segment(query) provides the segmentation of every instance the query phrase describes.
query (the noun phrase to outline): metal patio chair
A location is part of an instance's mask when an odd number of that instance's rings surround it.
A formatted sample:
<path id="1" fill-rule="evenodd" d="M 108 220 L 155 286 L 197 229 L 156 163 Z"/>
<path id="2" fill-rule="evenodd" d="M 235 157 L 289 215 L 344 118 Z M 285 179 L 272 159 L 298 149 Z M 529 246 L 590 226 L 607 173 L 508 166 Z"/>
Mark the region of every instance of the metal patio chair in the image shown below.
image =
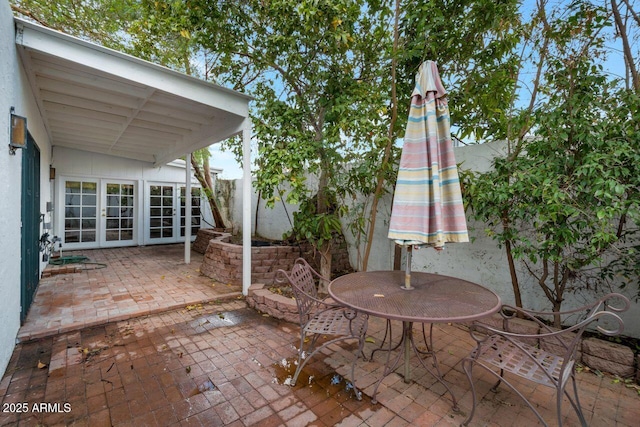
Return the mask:
<path id="1" fill-rule="evenodd" d="M 623 333 L 624 325 L 622 320 L 616 313 L 626 311 L 630 304 L 628 299 L 622 295 L 613 293 L 605 296 L 592 303 L 574 310 L 554 313 L 529 311 L 503 304 L 501 314 L 503 326 L 502 330 L 478 321 L 470 325 L 470 333 L 477 345 L 469 356 L 462 360 L 462 365 L 472 389 L 473 404 L 470 414 L 463 424 L 467 426 L 474 416 L 477 399 L 472 373 L 473 366 L 479 365 L 499 379 L 490 390 L 497 393 L 497 387 L 503 382 L 521 398 L 535 414 L 543 425 L 548 425 L 540 414 L 526 398 L 505 376 L 506 372 L 542 385 L 555 388 L 558 426 L 562 426 L 562 416 L 561 411 L 563 396 L 566 396 L 576 412 L 582 426 L 587 426 L 580 404 L 575 377 L 576 354 L 584 331 L 594 322 L 595 329 L 604 335 L 613 336 Z M 554 314 L 562 316 L 569 315 L 578 315 L 581 320 L 573 326 L 561 330 L 548 326 L 542 319 L 552 319 Z M 538 333 L 516 333 L 512 324 L 515 318 L 522 318 L 532 321 Z M 573 386 L 573 399 L 566 387 L 570 379 Z"/>
<path id="2" fill-rule="evenodd" d="M 280 269 L 275 279 L 282 284 L 287 279 L 292 288 L 299 311 L 301 334 L 297 368 L 290 384 L 295 387 L 298 376 L 310 358 L 321 349 L 333 343 L 345 340 L 354 339 L 358 341 L 358 348 L 352 364 L 350 380 L 357 398 L 361 400 L 361 394 L 356 387 L 354 379 L 355 365 L 360 354 L 363 354 L 363 350 L 368 322 L 368 315 L 356 311 L 331 300 L 319 298 L 316 284 L 316 280 L 327 280 L 316 272 L 303 258 L 297 258 L 290 273 Z M 335 336 L 332 338 L 316 348 L 317 341 L 322 336 Z M 306 350 L 303 348 L 310 335 L 313 335 Z"/>

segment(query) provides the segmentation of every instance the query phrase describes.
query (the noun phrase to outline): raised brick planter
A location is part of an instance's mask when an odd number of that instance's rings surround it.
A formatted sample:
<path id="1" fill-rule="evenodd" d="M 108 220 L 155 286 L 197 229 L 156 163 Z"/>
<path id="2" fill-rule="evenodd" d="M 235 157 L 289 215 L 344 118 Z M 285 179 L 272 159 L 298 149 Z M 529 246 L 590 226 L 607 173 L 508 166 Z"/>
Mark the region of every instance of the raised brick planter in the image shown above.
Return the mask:
<path id="1" fill-rule="evenodd" d="M 255 309 L 260 312 L 265 313 L 273 317 L 294 323 L 299 324 L 300 320 L 295 299 L 285 297 L 281 295 L 275 294 L 269 290 L 265 284 L 252 284 L 249 289 L 246 299 L 248 306 Z"/>
<path id="2" fill-rule="evenodd" d="M 205 275 L 221 283 L 236 285 L 242 284 L 242 270 L 243 246 L 231 242 L 231 234 L 218 232 L 210 233 L 211 238 L 208 243 L 200 270 Z M 272 246 L 251 247 L 252 269 L 251 282 L 273 284 L 277 269 L 290 270 L 297 258 L 308 256 L 308 250 L 295 246 L 285 246 L 276 245 Z"/>
<path id="3" fill-rule="evenodd" d="M 240 244 L 231 243 L 232 234 L 208 229 L 200 229 L 193 245 L 193 249 L 204 254 L 203 260 L 200 270 L 202 274 L 224 284 L 242 285 L 242 270 L 243 248 Z M 264 283 L 268 285 L 273 284 L 277 270 L 282 269 L 286 271 L 291 270 L 296 259 L 303 256 L 316 270 L 318 263 L 314 256 L 311 246 L 307 244 L 296 246 L 272 245 L 251 247 L 252 268 L 251 283 Z M 332 263 L 332 270 L 342 272 L 350 270 L 349 261 L 346 244 L 337 246 Z"/>

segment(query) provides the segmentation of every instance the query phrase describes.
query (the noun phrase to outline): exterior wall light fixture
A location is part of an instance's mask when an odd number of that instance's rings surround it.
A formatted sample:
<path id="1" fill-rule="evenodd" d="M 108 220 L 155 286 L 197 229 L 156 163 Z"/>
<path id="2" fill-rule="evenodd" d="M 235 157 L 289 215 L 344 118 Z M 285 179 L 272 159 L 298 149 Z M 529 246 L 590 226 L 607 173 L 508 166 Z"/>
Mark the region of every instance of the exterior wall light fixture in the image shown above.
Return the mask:
<path id="1" fill-rule="evenodd" d="M 21 149 L 26 147 L 27 141 L 27 121 L 26 117 L 19 116 L 14 113 L 15 109 L 11 106 L 10 113 L 11 118 L 10 125 L 10 134 L 9 151 L 11 155 L 15 155 L 17 149 Z"/>

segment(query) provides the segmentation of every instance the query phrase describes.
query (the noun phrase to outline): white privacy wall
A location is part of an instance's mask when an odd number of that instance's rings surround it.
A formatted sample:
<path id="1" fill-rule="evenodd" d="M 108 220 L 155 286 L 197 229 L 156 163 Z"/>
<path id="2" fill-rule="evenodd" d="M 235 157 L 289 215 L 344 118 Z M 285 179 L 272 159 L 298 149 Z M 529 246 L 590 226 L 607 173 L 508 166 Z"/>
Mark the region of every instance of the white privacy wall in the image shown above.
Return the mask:
<path id="1" fill-rule="evenodd" d="M 4 373 L 15 345 L 16 336 L 20 326 L 21 292 L 21 198 L 22 150 L 17 150 L 15 156 L 10 155 L 8 149 L 10 134 L 10 108 L 14 106 L 16 114 L 26 117 L 28 129 L 40 149 L 40 212 L 45 212 L 46 203 L 51 200 L 51 188 L 49 184 L 50 144 L 35 100 L 15 47 L 15 32 L 13 16 L 8 2 L 0 2 L 0 79 L 0 278 L 0 354 L 0 376 Z"/>
<path id="2" fill-rule="evenodd" d="M 494 240 L 485 235 L 485 224 L 468 221 L 469 234 L 473 241 L 468 243 L 446 244 L 444 251 L 436 251 L 431 248 L 424 248 L 414 251 L 412 265 L 413 271 L 423 271 L 453 276 L 476 282 L 492 289 L 501 296 L 504 303 L 514 303 L 514 297 L 507 261 L 504 249 L 498 248 Z M 391 194 L 387 194 L 379 201 L 374 240 L 369 259 L 368 271 L 393 269 L 395 245 L 387 236 L 389 222 L 391 211 Z M 490 169 L 493 157 L 506 153 L 506 144 L 502 142 L 454 148 L 456 160 L 462 169 L 485 171 Z M 258 212 L 258 235 L 278 239 L 291 228 L 284 209 L 280 203 L 272 210 L 265 208 L 262 200 Z M 519 275 L 524 305 L 532 309 L 548 310 L 551 306 L 537 284 L 522 270 Z M 636 337 L 640 337 L 640 305 L 636 302 L 632 302 L 631 309 L 623 315 L 625 322 L 625 335 Z M 350 234 L 347 218 L 343 222 L 343 229 L 349 245 L 350 262 L 354 268 L 360 269 L 362 255 L 364 251 L 364 243 L 357 244 L 354 236 Z M 232 192 L 231 204 L 237 230 L 242 210 L 240 192 Z M 590 295 L 570 295 L 562 308 L 568 309 L 572 307 L 569 301 L 575 301 L 574 307 L 595 299 Z M 287 212 L 291 215 L 297 207 L 287 205 Z M 632 285 L 627 296 L 633 297 L 636 289 Z M 355 200 L 353 206 L 361 204 L 364 200 Z M 402 252 L 402 269 L 406 257 Z M 258 193 L 254 191 L 254 207 Z M 257 213 L 252 212 L 252 218 Z M 236 187 L 241 188 L 239 182 Z"/>

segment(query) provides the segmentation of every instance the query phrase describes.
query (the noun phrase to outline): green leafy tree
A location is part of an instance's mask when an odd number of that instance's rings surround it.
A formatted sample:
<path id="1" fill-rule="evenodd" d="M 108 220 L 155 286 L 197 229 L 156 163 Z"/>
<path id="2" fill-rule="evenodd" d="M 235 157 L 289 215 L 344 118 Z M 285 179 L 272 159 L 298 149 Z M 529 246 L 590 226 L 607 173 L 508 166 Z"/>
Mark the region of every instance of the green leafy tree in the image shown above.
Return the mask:
<path id="1" fill-rule="evenodd" d="M 373 1 L 248 1 L 224 2 L 190 1 L 178 14 L 187 17 L 183 29 L 205 49 L 217 52 L 207 71 L 220 83 L 245 90 L 256 97 L 253 113 L 255 135 L 258 142 L 258 155 L 255 185 L 269 205 L 277 202 L 286 187 L 287 202 L 300 204 L 300 210 L 294 214 L 293 231 L 298 238 L 308 240 L 321 255 L 321 273 L 330 276 L 332 245 L 336 236 L 342 233 L 340 217 L 347 212 L 343 200 L 361 190 L 368 191 L 375 182 L 371 175 L 366 181 L 354 164 L 372 152 L 379 153 L 386 145 L 386 118 L 388 111 L 390 35 L 387 28 L 390 11 L 379 2 Z M 351 185 L 357 181 L 361 186 L 356 189 Z M 167 21 L 176 22 L 173 17 L 167 15 Z"/>
<path id="2" fill-rule="evenodd" d="M 584 2 L 574 2 L 571 7 L 547 16 L 546 2 L 540 2 L 531 24 L 533 30 L 529 39 L 525 39 L 533 49 L 531 56 L 537 70 L 530 105 L 521 109 L 507 128 L 510 146 L 507 158 L 495 159 L 494 170 L 481 174 L 465 173 L 464 183 L 465 193 L 474 217 L 489 224 L 486 232 L 506 248 L 517 302 L 521 306 L 519 282 L 515 269 L 515 260 L 521 260 L 528 274 L 534 279 L 551 303 L 555 312 L 559 310 L 568 293 L 584 289 L 599 289 L 607 286 L 607 279 L 638 276 L 638 229 L 640 140 L 638 136 L 639 93 L 628 89 L 604 73 L 601 63 L 605 56 L 605 36 L 611 17 L 606 9 Z"/>

